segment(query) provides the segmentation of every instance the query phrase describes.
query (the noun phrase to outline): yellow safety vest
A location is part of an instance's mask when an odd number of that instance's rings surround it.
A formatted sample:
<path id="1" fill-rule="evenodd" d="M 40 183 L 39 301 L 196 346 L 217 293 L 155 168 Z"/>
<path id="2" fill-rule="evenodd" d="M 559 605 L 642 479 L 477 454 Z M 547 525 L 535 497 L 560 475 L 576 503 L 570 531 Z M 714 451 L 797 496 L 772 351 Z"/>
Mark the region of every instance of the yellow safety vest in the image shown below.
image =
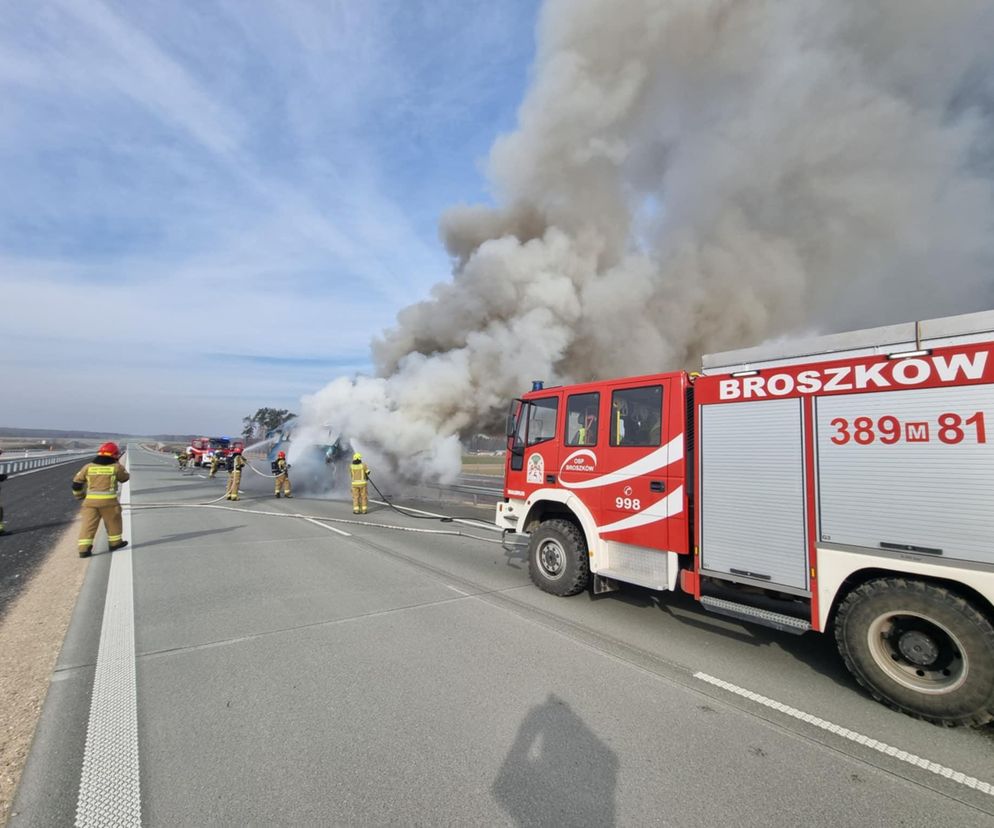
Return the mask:
<path id="1" fill-rule="evenodd" d="M 118 485 L 114 466 L 99 466 L 91 465 L 87 470 L 87 499 L 116 499 Z M 97 481 L 105 477 L 109 477 L 109 488 L 95 485 Z"/>
<path id="2" fill-rule="evenodd" d="M 365 463 L 360 463 L 350 465 L 351 482 L 353 486 L 366 486 L 366 476 L 368 472 L 368 468 Z"/>
<path id="3" fill-rule="evenodd" d="M 118 464 L 102 465 L 93 463 L 89 463 L 80 470 L 74 478 L 74 484 L 86 483 L 85 499 L 89 501 L 116 501 L 118 494 Z M 129 475 L 122 470 L 122 481 L 128 479 Z"/>

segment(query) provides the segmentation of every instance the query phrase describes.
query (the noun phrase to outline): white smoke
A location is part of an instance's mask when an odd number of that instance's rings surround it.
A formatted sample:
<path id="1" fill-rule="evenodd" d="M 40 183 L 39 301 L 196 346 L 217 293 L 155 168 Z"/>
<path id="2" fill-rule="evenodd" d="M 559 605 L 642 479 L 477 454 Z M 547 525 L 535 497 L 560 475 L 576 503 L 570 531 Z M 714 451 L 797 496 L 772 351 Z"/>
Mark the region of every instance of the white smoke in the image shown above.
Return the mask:
<path id="1" fill-rule="evenodd" d="M 565 382 L 693 367 L 702 352 L 743 346 L 804 329 L 836 330 L 980 309 L 994 305 L 994 5 L 985 0 L 632 0 L 547 0 L 541 15 L 533 82 L 521 106 L 517 130 L 495 141 L 489 171 L 501 207 L 455 207 L 442 220 L 442 235 L 455 263 L 452 279 L 434 287 L 431 298 L 401 311 L 396 326 L 373 344 L 379 377 L 338 380 L 304 401 L 304 420 L 335 424 L 358 445 L 380 450 L 409 476 L 453 477 L 459 470 L 459 436 L 496 425 L 509 400 L 536 378 Z"/>

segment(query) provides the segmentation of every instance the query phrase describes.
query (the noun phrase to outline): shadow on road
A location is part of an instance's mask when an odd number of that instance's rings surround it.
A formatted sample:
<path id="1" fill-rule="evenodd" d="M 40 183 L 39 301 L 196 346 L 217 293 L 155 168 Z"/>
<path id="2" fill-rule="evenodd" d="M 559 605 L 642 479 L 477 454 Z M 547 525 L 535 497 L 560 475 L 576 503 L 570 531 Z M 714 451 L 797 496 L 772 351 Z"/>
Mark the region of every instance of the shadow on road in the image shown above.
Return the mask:
<path id="1" fill-rule="evenodd" d="M 519 543 L 517 544 L 509 544 L 506 546 L 502 546 L 505 556 L 507 566 L 513 569 L 522 570 L 527 569 L 528 565 L 529 552 L 529 548 L 528 544 Z"/>
<path id="2" fill-rule="evenodd" d="M 598 596 L 588 595 L 592 601 L 618 601 L 643 609 L 660 611 L 674 621 L 686 627 L 702 631 L 754 647 L 776 647 L 815 672 L 823 675 L 850 691 L 864 692 L 847 671 L 836 649 L 834 637 L 810 632 L 802 635 L 795 635 L 766 627 L 738 621 L 708 612 L 692 597 L 678 593 L 658 593 L 629 584 L 619 592 Z"/>
<path id="3" fill-rule="evenodd" d="M 495 799 L 517 825 L 589 825 L 604 826 L 616 824 L 615 799 L 619 762 L 614 752 L 596 736 L 562 699 L 551 693 L 545 702 L 529 711 L 519 729 L 514 743 L 492 787 Z"/>
<path id="4" fill-rule="evenodd" d="M 153 487 L 138 489 L 132 489 L 132 495 L 143 495 L 158 494 L 177 491 L 190 491 L 189 481 L 186 482 L 180 484 L 165 486 Z"/>
<path id="5" fill-rule="evenodd" d="M 24 526 L 16 526 L 8 529 L 3 533 L 2 537 L 7 537 L 30 532 L 47 529 L 67 526 L 73 523 L 75 519 L 62 520 Z"/>
<path id="6" fill-rule="evenodd" d="M 170 535 L 166 535 L 151 541 L 143 541 L 138 544 L 139 548 L 145 548 L 166 543 L 180 542 L 222 533 L 230 532 L 245 527 L 241 525 L 193 532 L 174 533 Z"/>

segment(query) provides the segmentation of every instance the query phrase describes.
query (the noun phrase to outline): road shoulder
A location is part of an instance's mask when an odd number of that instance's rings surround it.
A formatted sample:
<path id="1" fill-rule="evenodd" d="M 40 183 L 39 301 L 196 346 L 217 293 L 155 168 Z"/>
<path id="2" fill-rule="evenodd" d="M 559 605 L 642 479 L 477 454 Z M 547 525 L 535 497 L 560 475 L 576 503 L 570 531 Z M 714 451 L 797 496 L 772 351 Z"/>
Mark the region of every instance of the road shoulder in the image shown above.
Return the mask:
<path id="1" fill-rule="evenodd" d="M 50 682 L 89 563 L 76 554 L 76 527 L 72 524 L 64 533 L 0 622 L 0 711 L 0 813 L 0 825 L 5 825 L 9 817 L 12 800 L 25 763 Z"/>

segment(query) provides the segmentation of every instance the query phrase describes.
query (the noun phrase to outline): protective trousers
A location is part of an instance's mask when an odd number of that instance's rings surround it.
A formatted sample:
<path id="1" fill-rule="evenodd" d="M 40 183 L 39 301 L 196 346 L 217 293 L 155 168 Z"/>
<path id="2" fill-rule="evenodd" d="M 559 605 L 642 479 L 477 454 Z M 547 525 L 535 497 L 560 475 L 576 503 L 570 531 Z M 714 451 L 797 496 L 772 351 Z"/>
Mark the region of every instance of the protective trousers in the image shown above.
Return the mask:
<path id="1" fill-rule="evenodd" d="M 103 521 L 111 550 L 122 543 L 122 512 L 120 504 L 116 502 L 111 502 L 104 505 L 91 505 L 84 502 L 81 511 L 81 525 L 78 543 L 78 549 L 81 554 L 89 553 L 92 549 L 95 537 L 101 521 Z"/>
<path id="2" fill-rule="evenodd" d="M 241 474 L 241 470 L 234 470 L 228 473 L 229 475 L 225 497 L 230 500 L 238 500 L 239 498 L 238 492 Z"/>
<path id="3" fill-rule="evenodd" d="M 365 482 L 360 483 L 353 483 L 352 488 L 353 512 L 356 514 L 363 513 L 367 513 L 368 503 L 367 486 Z"/>
<path id="4" fill-rule="evenodd" d="M 279 495 L 281 493 L 287 496 L 291 496 L 291 486 L 288 474 L 286 473 L 281 473 L 276 476 L 275 481 L 275 494 Z"/>
<path id="5" fill-rule="evenodd" d="M 4 533 L 5 529 L 3 517 L 3 508 L 0 504 L 0 533 Z"/>

